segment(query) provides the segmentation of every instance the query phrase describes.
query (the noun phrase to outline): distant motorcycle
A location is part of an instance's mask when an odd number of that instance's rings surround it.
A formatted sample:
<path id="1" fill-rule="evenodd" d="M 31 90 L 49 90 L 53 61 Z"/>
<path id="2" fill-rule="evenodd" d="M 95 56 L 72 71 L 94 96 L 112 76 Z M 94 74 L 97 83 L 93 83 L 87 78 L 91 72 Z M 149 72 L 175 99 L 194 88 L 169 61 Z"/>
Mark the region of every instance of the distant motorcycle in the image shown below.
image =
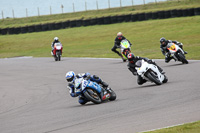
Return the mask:
<path id="1" fill-rule="evenodd" d="M 54 57 L 55 61 L 60 61 L 61 60 L 62 52 L 63 47 L 61 43 L 56 43 L 54 44 L 53 55 L 52 56 Z"/>
<path id="2" fill-rule="evenodd" d="M 160 73 L 160 72 L 157 66 L 153 64 L 149 64 L 149 63 L 143 60 L 138 60 L 135 65 L 136 65 L 135 69 L 137 70 L 137 74 L 139 75 L 144 79 L 148 81 L 153 82 L 158 85 L 161 85 L 162 83 L 166 83 L 168 80 L 167 76 L 163 75 L 165 74 Z"/>
<path id="3" fill-rule="evenodd" d="M 122 57 L 123 61 L 125 62 L 127 60 L 127 56 L 130 52 L 131 54 L 131 46 L 128 40 L 125 39 L 121 41 L 120 46 Z"/>
<path id="4" fill-rule="evenodd" d="M 183 63 L 184 64 L 188 64 L 188 62 L 185 57 L 184 52 L 179 46 L 173 43 L 168 43 L 167 48 L 169 50 L 170 56 L 172 56 L 174 59 L 179 61 Z"/>
<path id="5" fill-rule="evenodd" d="M 87 80 L 83 78 L 77 78 L 75 81 L 75 92 L 81 92 L 81 95 L 85 97 L 87 100 L 92 102 L 96 104 L 100 104 L 101 103 L 106 100 L 108 100 L 112 101 L 116 99 L 116 95 L 114 91 L 111 88 L 103 89 L 103 87 L 97 83 L 89 80 Z M 102 100 L 103 98 L 103 101 Z"/>

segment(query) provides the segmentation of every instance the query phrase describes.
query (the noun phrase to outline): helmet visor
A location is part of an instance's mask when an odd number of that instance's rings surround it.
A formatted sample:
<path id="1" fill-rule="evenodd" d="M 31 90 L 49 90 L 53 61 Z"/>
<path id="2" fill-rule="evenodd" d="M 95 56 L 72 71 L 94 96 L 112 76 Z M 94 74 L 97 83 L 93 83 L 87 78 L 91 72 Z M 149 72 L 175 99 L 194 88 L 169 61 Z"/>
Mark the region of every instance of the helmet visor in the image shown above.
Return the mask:
<path id="1" fill-rule="evenodd" d="M 66 79 L 68 82 L 72 82 L 74 78 L 74 76 L 71 77 Z"/>

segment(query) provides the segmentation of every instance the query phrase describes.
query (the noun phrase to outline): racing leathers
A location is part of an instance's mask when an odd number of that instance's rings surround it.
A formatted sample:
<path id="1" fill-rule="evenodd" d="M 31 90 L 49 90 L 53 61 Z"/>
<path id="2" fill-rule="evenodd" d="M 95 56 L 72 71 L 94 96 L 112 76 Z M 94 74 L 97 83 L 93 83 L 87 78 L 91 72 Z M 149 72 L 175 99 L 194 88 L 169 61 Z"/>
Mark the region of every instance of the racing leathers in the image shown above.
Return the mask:
<path id="1" fill-rule="evenodd" d="M 140 86 L 141 85 L 147 81 L 141 77 L 141 76 L 137 74 L 137 71 L 135 68 L 136 67 L 135 63 L 139 60 L 143 60 L 149 63 L 149 64 L 153 64 L 157 66 L 160 72 L 164 74 L 163 69 L 158 66 L 154 61 L 150 59 L 137 56 L 131 61 L 129 61 L 128 65 L 127 65 L 129 70 L 133 73 L 132 74 L 136 76 L 137 75 L 137 82 Z"/>
<path id="2" fill-rule="evenodd" d="M 184 52 L 186 55 L 187 53 L 187 52 L 183 50 L 183 44 L 177 41 L 166 40 L 165 43 L 166 44 L 160 44 L 160 48 L 162 53 L 165 57 L 165 62 L 167 63 L 172 59 L 174 58 L 172 57 L 171 57 L 168 49 L 167 48 L 168 43 L 174 43 L 180 47 Z"/>
<path id="3" fill-rule="evenodd" d="M 76 78 L 83 78 L 87 80 L 90 80 L 97 83 L 102 85 L 103 86 L 102 93 L 102 99 L 105 94 L 106 96 L 106 93 L 104 93 L 108 91 L 105 91 L 107 89 L 108 85 L 107 83 L 103 81 L 96 75 L 92 75 L 89 73 L 84 73 L 76 75 L 75 79 Z M 67 87 L 69 90 L 70 94 L 72 97 L 76 97 L 79 96 L 79 102 L 80 104 L 84 104 L 88 102 L 88 101 L 83 95 L 82 96 L 80 91 L 78 91 L 76 92 L 74 87 L 75 85 L 75 83 L 74 82 L 70 82 Z M 104 100 L 103 98 L 102 100 Z"/>

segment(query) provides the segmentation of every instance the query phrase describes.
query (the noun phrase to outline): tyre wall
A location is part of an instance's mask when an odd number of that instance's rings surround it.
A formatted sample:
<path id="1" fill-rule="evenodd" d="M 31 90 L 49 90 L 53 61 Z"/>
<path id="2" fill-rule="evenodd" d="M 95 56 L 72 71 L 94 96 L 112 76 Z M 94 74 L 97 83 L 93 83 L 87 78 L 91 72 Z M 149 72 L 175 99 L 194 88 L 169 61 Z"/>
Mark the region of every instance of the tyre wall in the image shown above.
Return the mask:
<path id="1" fill-rule="evenodd" d="M 181 9 L 177 10 L 177 9 L 165 11 L 151 12 L 146 13 L 130 14 L 123 15 L 109 16 L 99 18 L 95 18 L 83 20 L 82 19 L 76 20 L 67 21 L 55 23 L 40 24 L 36 25 L 27 26 L 11 28 L 6 28 L 0 29 L 0 34 L 2 35 L 13 34 L 28 33 L 46 31 L 55 30 L 69 28 L 94 25 L 112 24 L 117 23 L 128 22 L 143 21 L 153 19 L 162 19 L 180 17 L 185 17 L 189 16 L 200 15 L 200 7 L 197 8 L 183 9 Z"/>

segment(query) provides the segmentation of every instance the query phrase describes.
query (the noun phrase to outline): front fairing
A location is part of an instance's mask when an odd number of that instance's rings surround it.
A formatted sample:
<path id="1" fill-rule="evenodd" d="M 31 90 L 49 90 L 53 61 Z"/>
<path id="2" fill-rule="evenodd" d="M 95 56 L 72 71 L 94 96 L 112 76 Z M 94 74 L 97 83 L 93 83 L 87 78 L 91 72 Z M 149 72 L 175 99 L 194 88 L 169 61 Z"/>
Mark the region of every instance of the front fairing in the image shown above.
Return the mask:
<path id="1" fill-rule="evenodd" d="M 124 39 L 126 40 L 122 40 L 120 44 L 121 49 L 130 49 L 130 42 L 129 44 L 128 40 Z"/>
<path id="2" fill-rule="evenodd" d="M 62 44 L 60 43 L 55 43 L 54 45 L 54 49 L 58 50 L 62 50 Z"/>
<path id="3" fill-rule="evenodd" d="M 136 67 L 135 68 L 137 71 L 138 75 L 144 75 L 144 74 L 149 68 L 149 64 L 143 60 L 140 60 L 136 62 Z"/>
<path id="4" fill-rule="evenodd" d="M 88 80 L 87 88 L 90 88 L 95 90 L 99 93 L 101 93 L 102 89 L 100 85 L 95 82 Z"/>

